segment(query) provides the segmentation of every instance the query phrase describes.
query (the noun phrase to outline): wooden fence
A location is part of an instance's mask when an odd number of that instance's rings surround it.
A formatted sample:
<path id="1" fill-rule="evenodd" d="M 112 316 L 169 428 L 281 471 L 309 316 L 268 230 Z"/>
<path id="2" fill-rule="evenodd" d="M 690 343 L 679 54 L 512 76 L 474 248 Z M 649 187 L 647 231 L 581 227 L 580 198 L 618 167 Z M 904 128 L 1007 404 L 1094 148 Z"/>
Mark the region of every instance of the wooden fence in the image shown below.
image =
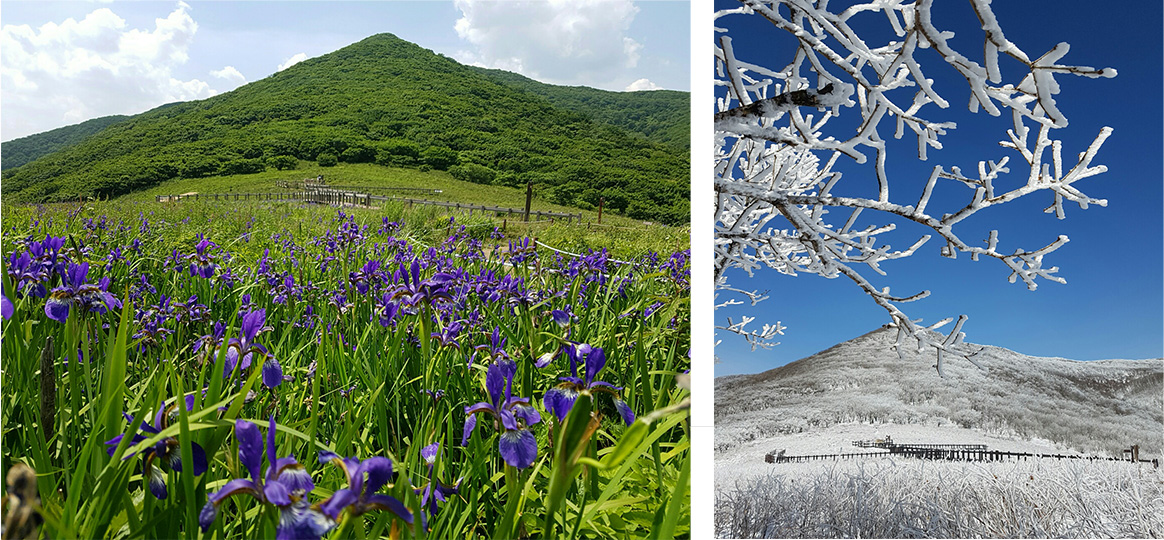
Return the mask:
<path id="1" fill-rule="evenodd" d="M 228 193 L 173 195 L 160 195 L 155 197 L 156 202 L 175 202 L 183 200 L 206 201 L 296 201 L 337 206 L 370 206 L 373 201 L 389 201 L 400 202 L 409 206 L 418 205 L 429 205 L 466 211 L 471 215 L 474 211 L 494 213 L 498 215 L 512 214 L 524 216 L 527 222 L 532 217 L 536 218 L 561 219 L 571 222 L 576 219 L 580 223 L 582 219 L 582 213 L 566 213 L 470 204 L 391 196 L 378 195 L 328 188 L 318 188 L 304 191 L 257 193 Z"/>

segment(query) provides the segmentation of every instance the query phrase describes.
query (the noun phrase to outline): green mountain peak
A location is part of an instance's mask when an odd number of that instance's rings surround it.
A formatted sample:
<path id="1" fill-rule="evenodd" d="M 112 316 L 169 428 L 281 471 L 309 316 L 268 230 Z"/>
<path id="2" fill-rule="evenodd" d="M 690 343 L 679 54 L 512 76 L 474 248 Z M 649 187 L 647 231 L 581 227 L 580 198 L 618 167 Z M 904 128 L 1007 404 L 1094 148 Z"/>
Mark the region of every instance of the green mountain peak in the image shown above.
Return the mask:
<path id="1" fill-rule="evenodd" d="M 689 209 L 688 94 L 679 92 L 619 93 L 586 88 L 546 85 L 515 74 L 470 67 L 387 33 L 371 36 L 337 51 L 304 61 L 268 77 L 205 100 L 166 105 L 119 121 L 70 145 L 56 148 L 17 168 L 4 171 L 4 196 L 7 201 L 38 202 L 115 196 L 150 187 L 167 180 L 258 172 L 268 167 L 289 165 L 297 160 L 367 162 L 396 167 L 473 168 L 475 181 L 517 186 L 529 183 L 554 202 L 588 209 L 605 196 L 606 208 L 632 217 L 668 223 L 686 223 Z"/>

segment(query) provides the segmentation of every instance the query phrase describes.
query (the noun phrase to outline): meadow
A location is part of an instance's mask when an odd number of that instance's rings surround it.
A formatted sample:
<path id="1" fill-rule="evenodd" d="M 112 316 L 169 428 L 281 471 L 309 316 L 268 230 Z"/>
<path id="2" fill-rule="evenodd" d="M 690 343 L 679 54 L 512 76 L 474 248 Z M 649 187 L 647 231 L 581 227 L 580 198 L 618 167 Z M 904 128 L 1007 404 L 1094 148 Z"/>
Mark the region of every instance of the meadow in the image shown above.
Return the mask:
<path id="1" fill-rule="evenodd" d="M 535 229 L 544 247 L 524 234 L 534 232 L 485 216 L 462 216 L 390 204 L 378 209 L 336 209 L 289 204 L 121 202 L 5 207 L 0 244 L 3 251 L 3 470 L 22 464 L 35 472 L 35 495 L 8 501 L 39 513 L 43 534 L 56 538 L 358 538 L 675 537 L 689 534 L 689 407 L 690 271 L 682 229 L 636 236 L 630 231 L 585 231 L 558 224 Z"/>
<path id="2" fill-rule="evenodd" d="M 524 209 L 526 186 L 508 186 L 497 184 L 480 184 L 454 178 L 448 171 L 385 166 L 363 163 L 341 163 L 328 167 L 320 166 L 313 162 L 301 161 L 294 170 L 272 170 L 251 174 L 218 175 L 202 178 L 169 180 L 153 187 L 125 195 L 123 200 L 153 201 L 156 196 L 178 195 L 189 192 L 212 193 L 260 193 L 289 191 L 276 185 L 278 180 L 295 181 L 322 175 L 330 186 L 351 186 L 354 190 L 399 187 L 421 187 L 441 190 L 440 194 L 385 193 L 390 195 Z M 533 210 L 579 213 L 579 208 L 554 203 L 552 190 L 535 190 L 532 205 Z M 603 224 L 630 227 L 642 227 L 642 221 L 619 215 L 607 207 L 603 217 Z M 597 210 L 588 206 L 583 212 L 585 222 L 597 222 Z"/>

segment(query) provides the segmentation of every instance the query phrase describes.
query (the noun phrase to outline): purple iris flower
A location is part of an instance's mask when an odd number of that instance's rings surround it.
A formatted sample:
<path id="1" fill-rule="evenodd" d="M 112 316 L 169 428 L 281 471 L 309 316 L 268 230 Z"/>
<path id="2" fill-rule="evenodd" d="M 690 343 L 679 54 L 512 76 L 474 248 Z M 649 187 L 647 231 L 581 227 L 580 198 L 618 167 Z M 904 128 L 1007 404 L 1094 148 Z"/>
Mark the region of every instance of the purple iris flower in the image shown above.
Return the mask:
<path id="1" fill-rule="evenodd" d="M 45 240 L 41 242 L 30 242 L 28 246 L 28 250 L 31 255 L 34 262 L 40 265 L 48 272 L 55 272 L 62 275 L 66 274 L 67 268 L 68 258 L 61 255 L 61 251 L 64 245 L 65 237 L 58 237 L 46 236 Z"/>
<path id="2" fill-rule="evenodd" d="M 463 327 L 463 321 L 458 320 L 452 322 L 444 327 L 441 331 L 432 333 L 431 338 L 436 339 L 441 345 L 450 347 L 460 349 L 460 344 L 457 339 Z"/>
<path id="3" fill-rule="evenodd" d="M 7 273 L 12 278 L 18 293 L 38 297 L 43 297 L 48 293 L 44 284 L 49 278 L 52 271 L 50 267 L 34 261 L 28 251 L 19 253 L 15 252 L 11 253 L 8 259 Z"/>
<path id="4" fill-rule="evenodd" d="M 559 421 L 563 421 L 580 393 L 598 392 L 608 394 L 613 399 L 615 406 L 623 420 L 628 426 L 634 422 L 635 414 L 620 397 L 621 388 L 602 381 L 594 380 L 605 365 L 606 359 L 603 349 L 583 344 L 576 346 L 571 344 L 566 346 L 566 351 L 570 361 L 572 376 L 559 378 L 563 382 L 545 393 L 543 401 L 545 408 L 556 416 Z M 584 357 L 584 379 L 577 378 L 577 364 Z"/>
<path id="5" fill-rule="evenodd" d="M 147 479 L 149 490 L 157 499 L 166 499 L 168 494 L 165 482 L 166 475 L 157 463 L 179 473 L 182 469 L 179 441 L 173 437 L 167 437 L 141 451 L 144 462 L 143 476 Z M 138 428 L 133 430 L 133 437 L 128 445 L 132 446 L 143 441 L 167 428 L 177 415 L 176 407 L 178 403 L 176 400 L 167 407 L 159 407 L 152 424 L 142 422 Z M 192 471 L 195 476 L 202 475 L 208 468 L 207 457 L 203 448 L 199 444 L 191 442 Z M 107 447 L 107 452 L 111 457 L 125 436 L 120 434 L 105 443 Z M 188 412 L 193 409 L 194 396 L 186 396 L 184 401 Z M 132 423 L 133 418 L 123 412 L 123 416 Z M 128 454 L 122 459 L 129 459 L 134 454 Z M 139 430 L 149 435 L 142 435 Z"/>
<path id="6" fill-rule="evenodd" d="M 464 408 L 467 418 L 464 426 L 462 445 L 466 445 L 477 424 L 477 413 L 489 412 L 500 422 L 503 430 L 499 438 L 499 452 L 506 463 L 519 469 L 529 467 L 536 458 L 537 446 L 536 438 L 527 427 L 541 421 L 540 413 L 530 405 L 530 398 L 511 396 L 513 378 L 516 372 L 516 363 L 511 360 L 499 360 L 490 365 L 487 371 L 485 384 L 492 403 L 481 402 Z"/>
<path id="7" fill-rule="evenodd" d="M 400 229 L 401 223 L 393 221 L 390 223 L 389 218 L 385 217 L 382 220 L 382 225 L 378 231 L 378 233 L 385 235 L 392 235 Z"/>
<path id="8" fill-rule="evenodd" d="M 211 247 L 219 247 L 205 238 L 200 233 L 197 237 L 199 241 L 195 246 L 195 253 L 188 256 L 190 263 L 189 271 L 191 276 L 196 276 L 209 279 L 214 275 L 216 265 L 213 261 L 213 256 L 206 252 Z"/>
<path id="9" fill-rule="evenodd" d="M 532 260 L 536 261 L 537 254 L 536 245 L 530 246 L 530 237 L 525 237 L 515 242 L 510 240 L 508 252 L 510 256 L 510 262 L 516 265 L 524 262 L 528 260 Z"/>
<path id="10" fill-rule="evenodd" d="M 392 461 L 388 458 L 376 456 L 362 461 L 355 457 L 343 458 L 332 452 L 324 451 L 318 456 L 321 463 L 333 463 L 343 470 L 348 480 L 348 488 L 336 490 L 333 495 L 318 505 L 320 511 L 333 521 L 337 520 L 341 512 L 346 508 L 350 515 L 358 516 L 373 510 L 387 510 L 392 512 L 409 525 L 413 522 L 413 515 L 402 502 L 392 496 L 376 493 L 392 479 L 393 471 Z"/>
<path id="11" fill-rule="evenodd" d="M 181 307 L 185 310 L 187 322 L 202 322 L 209 319 L 209 308 L 204 304 L 199 303 L 197 295 L 191 295 L 188 299 Z"/>
<path id="12" fill-rule="evenodd" d="M 571 319 L 570 314 L 562 310 L 556 309 L 552 311 L 551 316 L 555 323 L 564 328 L 570 325 Z"/>
<path id="13" fill-rule="evenodd" d="M 241 372 L 246 372 L 252 364 L 252 360 L 256 354 L 263 358 L 262 373 L 263 384 L 269 389 L 273 389 L 286 380 L 279 362 L 265 347 L 255 341 L 255 337 L 262 331 L 270 328 L 264 327 L 265 317 L 265 309 L 257 309 L 243 315 L 241 330 L 242 334 L 241 338 L 231 338 L 226 345 L 224 365 L 224 379 L 230 377 L 237 368 Z M 207 360 L 212 362 L 218 353 L 219 346 L 209 346 L 210 343 L 220 344 L 223 333 L 222 328 L 216 323 L 214 336 L 203 336 L 199 341 L 196 351 L 206 344 Z"/>
<path id="14" fill-rule="evenodd" d="M 381 262 L 377 260 L 369 260 L 359 271 L 349 273 L 349 279 L 361 294 L 366 294 L 378 278 L 378 272 Z"/>
<path id="15" fill-rule="evenodd" d="M 400 310 L 397 302 L 392 300 L 391 295 L 386 293 L 381 298 L 375 305 L 375 314 L 379 316 L 379 321 L 382 327 L 388 327 L 393 322 Z"/>
<path id="16" fill-rule="evenodd" d="M 266 449 L 268 465 L 263 476 L 259 476 L 263 458 L 263 442 L 258 426 L 246 420 L 236 420 L 235 435 L 239 445 L 239 460 L 250 473 L 250 479 L 240 478 L 232 479 L 208 497 L 208 501 L 199 514 L 199 525 L 204 533 L 208 530 L 217 516 L 218 507 L 227 499 L 236 495 L 249 495 L 263 504 L 273 505 L 279 509 L 280 515 L 276 533 L 276 539 L 317 539 L 334 527 L 334 523 L 317 510 L 310 507 L 306 497 L 315 487 L 309 474 L 293 456 L 278 458 L 275 446 L 276 423 L 273 414 L 269 421 Z"/>
<path id="17" fill-rule="evenodd" d="M 290 273 L 286 273 L 283 277 L 283 281 L 281 284 L 274 286 L 271 292 L 273 296 L 272 301 L 277 304 L 286 304 L 289 297 L 293 297 L 298 300 L 301 299 L 300 289 L 296 287 L 294 278 Z"/>
<path id="18" fill-rule="evenodd" d="M 107 292 L 109 281 L 108 277 L 104 278 L 96 285 L 85 282 L 88 276 L 89 262 L 78 264 L 70 263 L 62 286 L 53 289 L 45 306 L 45 312 L 48 317 L 62 323 L 67 319 L 71 306 L 76 303 L 83 311 L 103 313 L 110 309 L 119 309 L 122 304 L 115 296 Z"/>
<path id="19" fill-rule="evenodd" d="M 469 362 L 470 368 L 473 360 L 479 352 L 483 352 L 491 359 L 511 359 L 510 355 L 504 350 L 507 340 L 507 338 L 500 336 L 500 326 L 495 326 L 488 345 L 483 344 L 476 346 L 473 354 L 470 358 Z"/>
<path id="20" fill-rule="evenodd" d="M 436 479 L 434 473 L 435 463 L 440 451 L 440 443 L 433 443 L 421 449 L 420 455 L 428 467 L 428 482 L 420 488 L 414 488 L 414 492 L 421 496 L 421 507 L 427 509 L 431 518 L 435 519 L 438 508 L 438 502 L 445 502 L 449 496 L 458 493 L 460 479 L 454 485 L 443 484 Z"/>
<path id="21" fill-rule="evenodd" d="M 146 316 L 140 323 L 141 325 L 137 332 L 133 334 L 132 338 L 140 341 L 139 351 L 143 353 L 150 348 L 158 346 L 165 341 L 166 337 L 174 331 L 160 326 L 164 320 L 156 316 Z"/>
<path id="22" fill-rule="evenodd" d="M 420 274 L 419 259 L 413 259 L 411 266 L 411 272 L 403 268 L 399 269 L 402 285 L 397 287 L 393 294 L 393 298 L 407 297 L 406 303 L 411 306 L 422 302 L 430 304 L 440 301 L 451 301 L 452 297 L 448 289 L 449 285 L 454 279 L 449 273 L 437 273 L 427 280 L 420 281 Z"/>

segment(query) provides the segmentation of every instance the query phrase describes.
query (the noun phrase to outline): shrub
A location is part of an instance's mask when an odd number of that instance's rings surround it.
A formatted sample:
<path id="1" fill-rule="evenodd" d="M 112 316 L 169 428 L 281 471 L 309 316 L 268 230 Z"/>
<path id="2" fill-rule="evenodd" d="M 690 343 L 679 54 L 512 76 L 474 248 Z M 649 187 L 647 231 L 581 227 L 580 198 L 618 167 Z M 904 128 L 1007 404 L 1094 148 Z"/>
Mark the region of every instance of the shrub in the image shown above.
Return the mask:
<path id="1" fill-rule="evenodd" d="M 459 159 L 457 152 L 448 147 L 438 146 L 425 148 L 421 155 L 421 159 L 422 163 L 439 170 L 445 170 L 458 163 Z"/>
<path id="2" fill-rule="evenodd" d="M 267 165 L 278 170 L 291 170 L 297 168 L 298 164 L 298 160 L 294 157 L 289 155 L 279 155 L 277 156 L 273 156 L 267 159 Z"/>
<path id="3" fill-rule="evenodd" d="M 465 164 L 456 165 L 449 168 L 450 175 L 459 180 L 480 184 L 493 184 L 497 175 L 496 171 L 485 166 L 473 163 L 463 163 Z"/>

